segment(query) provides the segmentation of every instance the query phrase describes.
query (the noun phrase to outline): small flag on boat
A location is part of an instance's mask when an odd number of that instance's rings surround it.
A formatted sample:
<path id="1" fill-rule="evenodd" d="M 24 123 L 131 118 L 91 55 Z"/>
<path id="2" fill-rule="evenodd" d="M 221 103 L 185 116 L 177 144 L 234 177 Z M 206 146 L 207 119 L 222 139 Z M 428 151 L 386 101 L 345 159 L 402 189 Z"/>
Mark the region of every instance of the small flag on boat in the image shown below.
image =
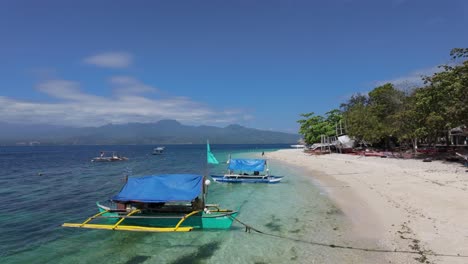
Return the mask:
<path id="1" fill-rule="evenodd" d="M 219 164 L 219 163 L 211 151 L 210 148 L 209 142 L 207 140 L 207 160 L 208 164 Z"/>

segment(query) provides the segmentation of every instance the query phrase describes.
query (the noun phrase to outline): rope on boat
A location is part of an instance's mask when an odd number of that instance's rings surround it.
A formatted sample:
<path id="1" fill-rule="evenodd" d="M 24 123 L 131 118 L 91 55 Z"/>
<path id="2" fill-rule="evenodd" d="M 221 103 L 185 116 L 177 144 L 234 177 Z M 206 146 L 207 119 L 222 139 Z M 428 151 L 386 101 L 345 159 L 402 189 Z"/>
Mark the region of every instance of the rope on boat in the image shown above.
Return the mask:
<path id="1" fill-rule="evenodd" d="M 468 258 L 468 255 L 436 253 L 431 251 L 427 251 L 421 250 L 417 251 L 413 250 L 398 250 L 396 249 L 392 250 L 388 249 L 368 248 L 357 247 L 340 245 L 323 243 L 323 242 L 310 241 L 297 238 L 291 237 L 270 233 L 265 232 L 258 229 L 241 221 L 235 217 L 230 216 L 233 220 L 239 223 L 245 227 L 245 232 L 251 233 L 251 231 L 264 235 L 278 238 L 283 239 L 319 246 L 332 248 L 353 250 L 370 252 L 389 253 L 399 253 L 412 254 L 424 256 L 452 257 L 463 258 Z"/>

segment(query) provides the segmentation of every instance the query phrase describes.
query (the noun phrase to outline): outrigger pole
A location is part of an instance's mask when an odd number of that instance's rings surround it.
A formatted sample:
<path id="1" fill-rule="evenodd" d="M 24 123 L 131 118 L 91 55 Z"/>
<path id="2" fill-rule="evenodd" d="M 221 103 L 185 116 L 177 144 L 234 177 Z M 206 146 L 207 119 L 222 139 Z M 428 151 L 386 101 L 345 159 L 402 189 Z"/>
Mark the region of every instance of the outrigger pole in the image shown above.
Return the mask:
<path id="1" fill-rule="evenodd" d="M 121 218 L 117 223 L 112 225 L 106 224 L 88 224 L 91 220 L 95 219 L 110 211 L 108 210 L 104 211 L 97 214 L 89 218 L 81 224 L 77 223 L 65 223 L 61 226 L 66 227 L 84 228 L 97 229 L 108 230 L 121 231 L 131 231 L 154 232 L 188 232 L 193 230 L 193 227 L 181 227 L 181 225 L 185 220 L 194 215 L 202 211 L 200 210 L 195 210 L 188 214 L 184 215 L 175 227 L 152 227 L 136 226 L 120 225 L 126 218 L 130 218 L 134 214 L 140 212 L 140 209 L 132 210 L 132 211 L 126 215 L 121 217 Z"/>

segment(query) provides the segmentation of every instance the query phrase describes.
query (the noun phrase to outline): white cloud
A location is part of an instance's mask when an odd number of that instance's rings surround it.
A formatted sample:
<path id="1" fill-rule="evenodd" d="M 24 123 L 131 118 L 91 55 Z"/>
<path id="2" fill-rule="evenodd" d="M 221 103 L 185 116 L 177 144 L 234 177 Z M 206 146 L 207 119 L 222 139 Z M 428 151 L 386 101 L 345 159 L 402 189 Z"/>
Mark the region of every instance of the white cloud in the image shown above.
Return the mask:
<path id="1" fill-rule="evenodd" d="M 111 123 L 115 124 L 133 122 L 140 122 L 144 123 L 153 122 L 163 119 L 175 119 L 182 122 L 192 124 L 226 124 L 238 121 L 243 114 L 238 111 L 225 111 L 214 109 L 185 97 L 150 98 L 139 95 L 140 92 L 151 91 L 155 89 L 131 77 L 116 77 L 111 79 L 111 83 L 119 87 L 131 87 L 126 90 L 135 89 L 130 93 L 119 93 L 110 97 L 99 96 L 83 92 L 78 82 L 63 80 L 49 80 L 38 84 L 37 89 L 55 99 L 55 102 L 40 102 L 21 100 L 0 96 L 0 121 L 15 123 L 40 123 L 60 125 L 83 126 L 97 126 Z"/>
<path id="2" fill-rule="evenodd" d="M 57 79 L 55 80 L 49 80 L 41 83 L 37 86 L 37 90 L 38 90 L 54 98 L 74 101 L 79 101 L 94 100 L 98 99 L 98 97 L 81 92 L 80 88 L 79 83 L 71 81 L 61 80 Z"/>
<path id="3" fill-rule="evenodd" d="M 126 76 L 115 76 L 110 78 L 110 83 L 115 87 L 114 90 L 117 94 L 129 94 L 150 93 L 155 92 L 158 90 L 157 89 L 148 85 L 147 85 L 132 77 Z"/>
<path id="4" fill-rule="evenodd" d="M 379 86 L 387 83 L 391 83 L 400 88 L 406 88 L 415 87 L 423 85 L 423 82 L 422 77 L 426 76 L 430 76 L 437 72 L 439 72 L 443 70 L 437 66 L 416 70 L 407 74 L 407 75 L 402 76 L 391 79 L 373 82 L 377 86 Z"/>
<path id="5" fill-rule="evenodd" d="M 247 121 L 255 119 L 254 118 L 254 116 L 249 114 L 244 114 L 243 117 L 243 119 Z"/>
<path id="6" fill-rule="evenodd" d="M 133 58 L 131 54 L 123 52 L 109 52 L 105 53 L 97 54 L 96 55 L 86 58 L 82 61 L 85 63 L 90 64 L 101 67 L 110 68 L 125 68 L 131 65 Z"/>

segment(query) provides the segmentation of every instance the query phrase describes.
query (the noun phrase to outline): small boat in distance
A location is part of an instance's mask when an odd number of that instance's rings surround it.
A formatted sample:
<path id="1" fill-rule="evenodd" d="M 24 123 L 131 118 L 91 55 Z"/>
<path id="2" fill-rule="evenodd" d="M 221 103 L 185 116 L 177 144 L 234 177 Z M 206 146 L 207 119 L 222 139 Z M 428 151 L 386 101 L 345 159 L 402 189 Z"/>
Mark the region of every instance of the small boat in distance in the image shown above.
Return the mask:
<path id="1" fill-rule="evenodd" d="M 305 148 L 305 145 L 299 144 L 295 144 L 297 145 L 290 145 L 291 148 L 301 149 Z"/>
<path id="2" fill-rule="evenodd" d="M 163 154 L 163 152 L 165 149 L 165 147 L 156 147 L 158 148 L 154 148 L 152 154 L 153 155 L 159 155 Z"/>
<path id="3" fill-rule="evenodd" d="M 292 148 L 299 149 L 304 149 L 306 147 L 305 142 L 303 139 L 301 139 L 297 141 L 297 144 L 293 144 L 289 146 Z"/>
<path id="4" fill-rule="evenodd" d="M 229 229 L 238 213 L 237 211 L 221 209 L 215 204 L 205 204 L 207 191 L 210 181 L 201 175 L 189 174 L 167 174 L 163 175 L 154 175 L 128 178 L 127 182 L 118 194 L 111 198 L 110 205 L 96 204 L 100 212 L 81 223 L 65 223 L 61 226 L 68 227 L 98 229 L 121 231 L 166 232 L 186 232 L 195 229 Z M 88 223 L 92 221 L 99 221 L 94 224 Z"/>
<path id="5" fill-rule="evenodd" d="M 101 151 L 100 156 L 94 158 L 90 161 L 95 162 L 106 162 L 121 161 L 125 161 L 129 159 L 126 157 L 121 156 L 121 155 L 114 151 Z M 108 154 L 111 153 L 113 154 Z"/>
<path id="6" fill-rule="evenodd" d="M 222 176 L 216 175 L 211 175 L 214 181 L 218 182 L 237 183 L 279 183 L 283 177 L 281 176 L 273 176 L 269 174 L 269 170 L 267 166 L 267 161 L 263 159 L 229 159 L 228 173 Z"/>

